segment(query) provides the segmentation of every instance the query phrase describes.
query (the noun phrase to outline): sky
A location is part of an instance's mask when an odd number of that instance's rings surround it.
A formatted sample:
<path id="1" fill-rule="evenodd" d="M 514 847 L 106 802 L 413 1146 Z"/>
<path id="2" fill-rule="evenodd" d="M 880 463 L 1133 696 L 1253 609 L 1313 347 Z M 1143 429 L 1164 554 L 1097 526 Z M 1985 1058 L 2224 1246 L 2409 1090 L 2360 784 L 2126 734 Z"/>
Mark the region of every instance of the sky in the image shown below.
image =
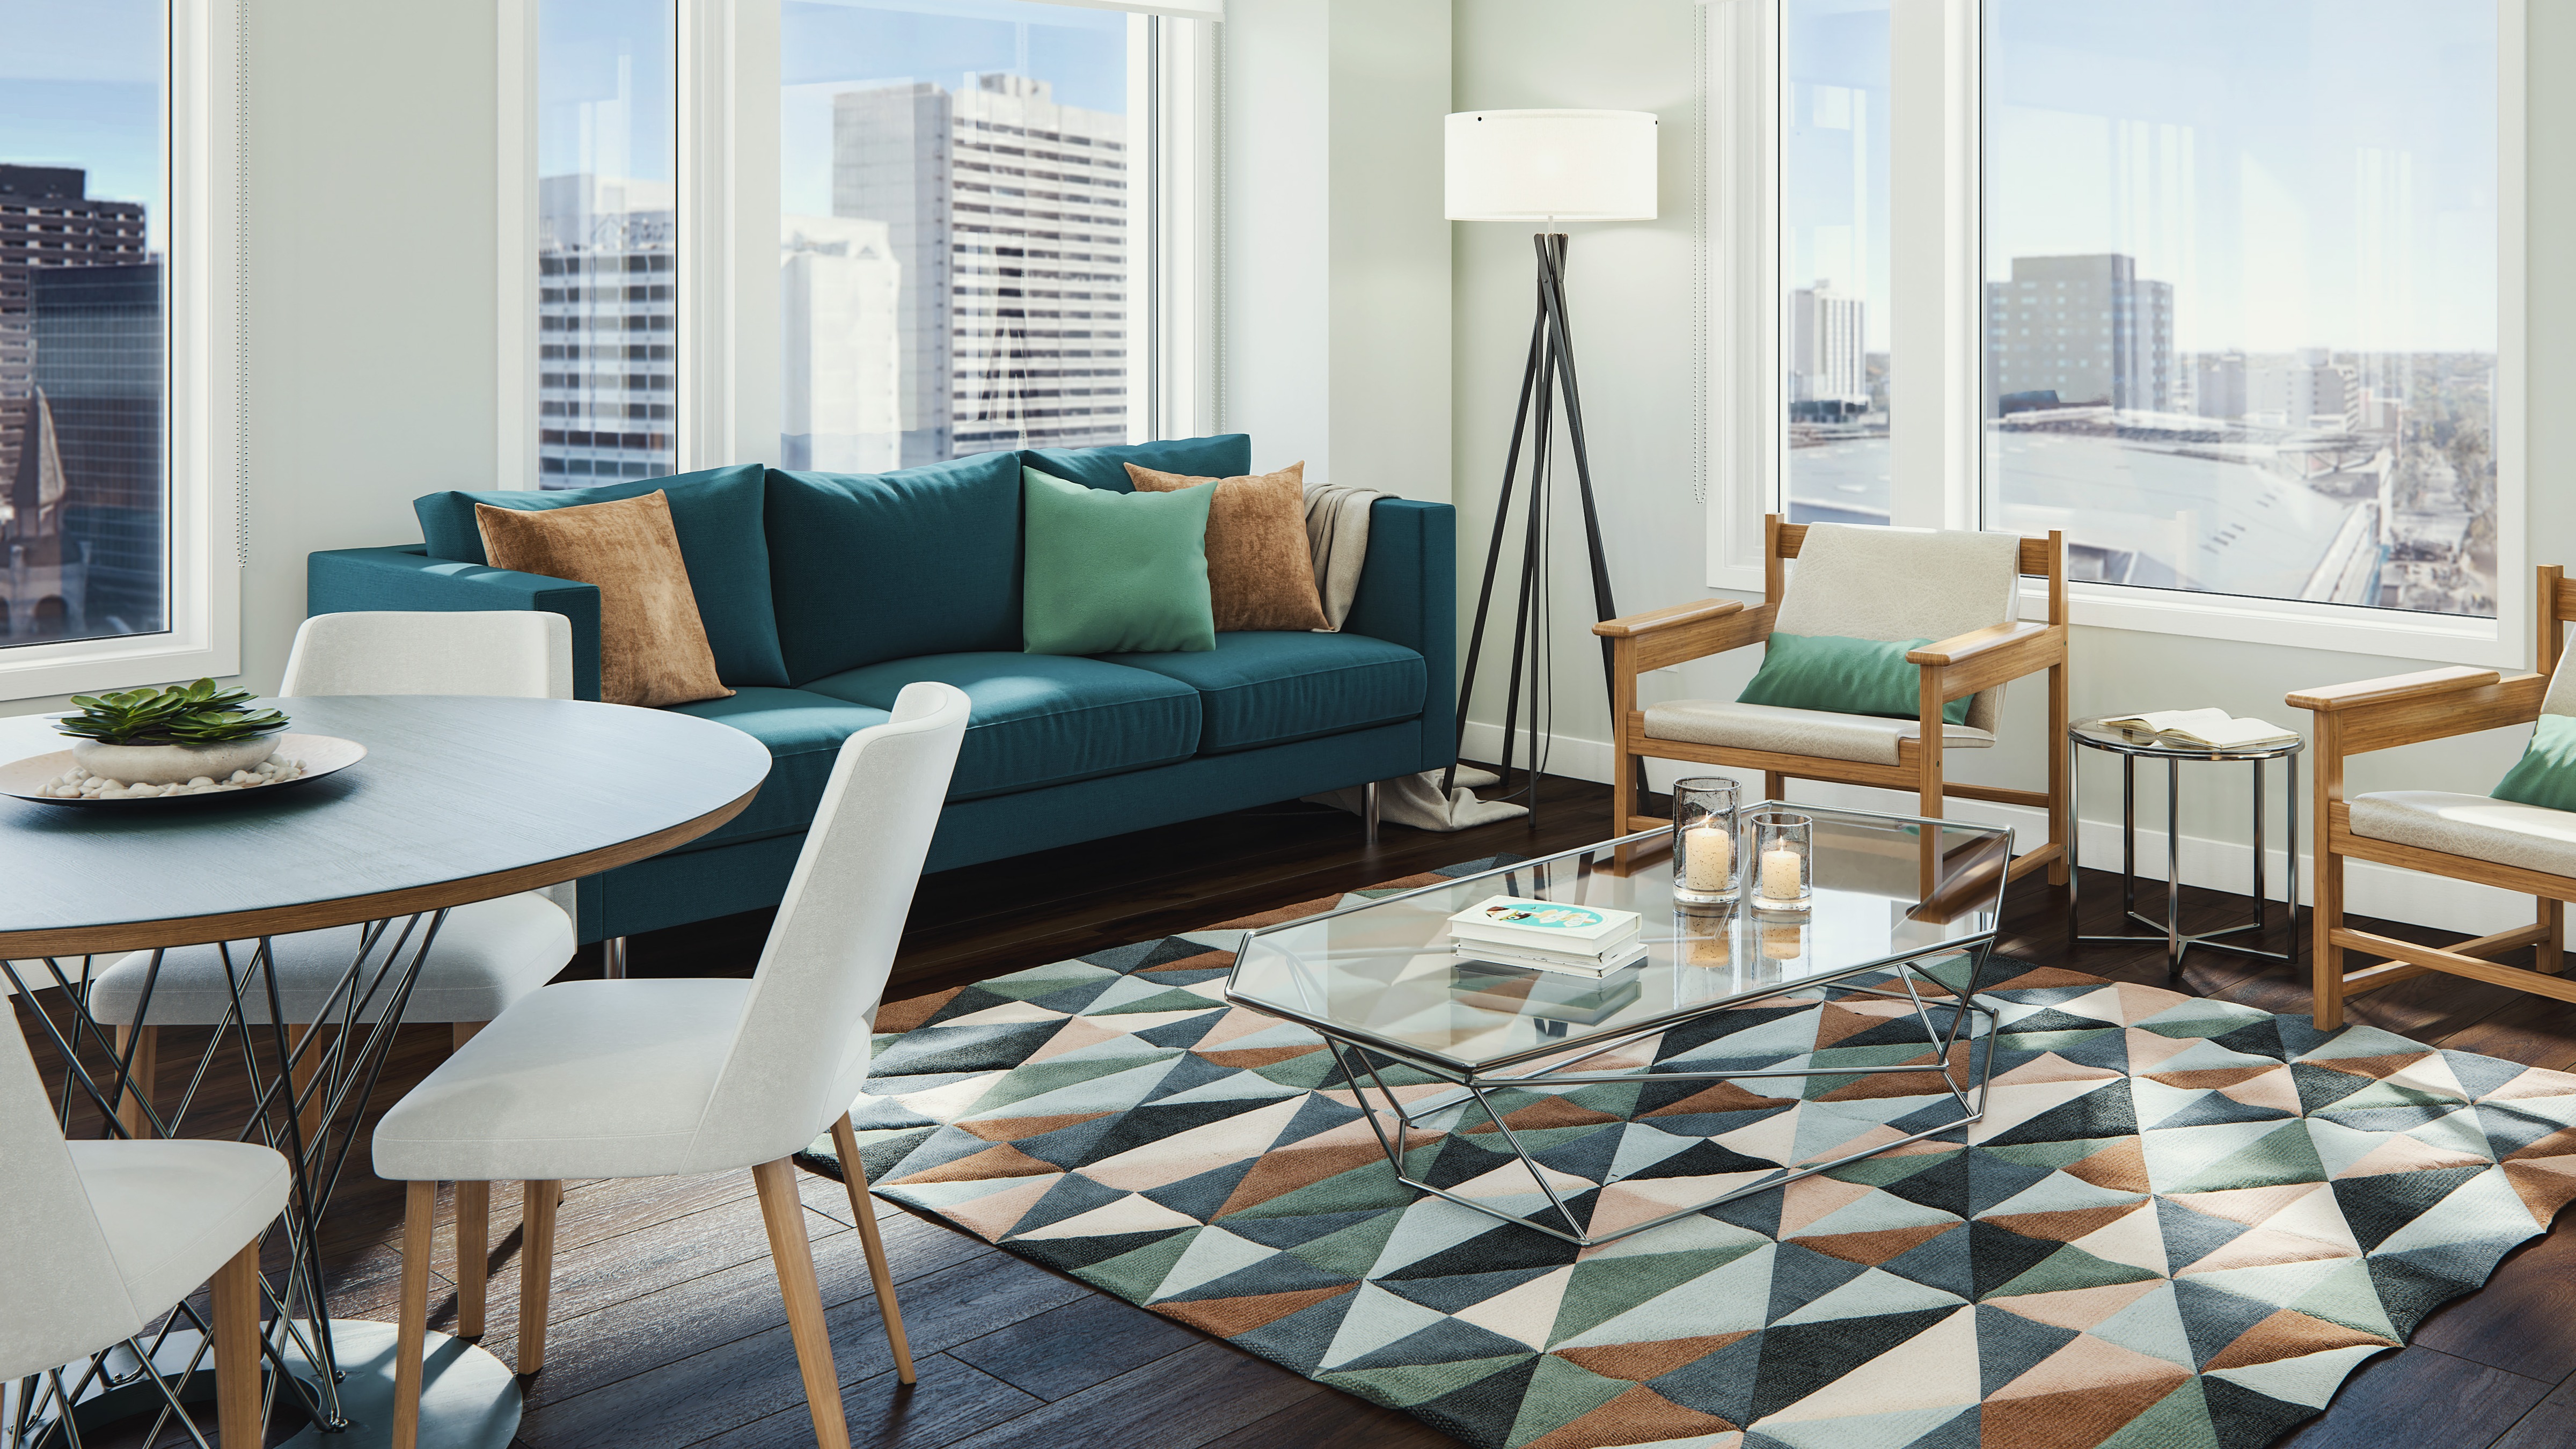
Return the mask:
<path id="1" fill-rule="evenodd" d="M 96 198 L 146 203 L 151 245 L 160 245 L 163 137 L 160 96 L 166 50 L 160 0 L 0 0 L 0 118 L 0 163 L 77 167 L 87 171 L 87 195 Z"/>
<path id="2" fill-rule="evenodd" d="M 1986 276 L 2007 277 L 2012 257 L 2118 251 L 2138 258 L 2140 276 L 2174 284 L 2178 349 L 2493 350 L 2496 330 L 2495 0 L 2046 0 L 1991 0 L 1986 48 Z M 1791 280 L 1868 278 L 1870 347 L 1886 347 L 1886 0 L 1789 0 L 1790 127 L 1783 179 Z"/>
<path id="3" fill-rule="evenodd" d="M 914 79 L 956 87 L 967 71 L 1010 70 L 1050 81 L 1059 102 L 1115 112 L 1125 110 L 1127 14 L 1016 0 L 784 0 L 781 9 L 781 207 L 790 214 L 830 214 L 830 95 L 839 90 Z M 541 0 L 539 174 L 590 173 L 671 180 L 672 48 L 670 0 Z"/>

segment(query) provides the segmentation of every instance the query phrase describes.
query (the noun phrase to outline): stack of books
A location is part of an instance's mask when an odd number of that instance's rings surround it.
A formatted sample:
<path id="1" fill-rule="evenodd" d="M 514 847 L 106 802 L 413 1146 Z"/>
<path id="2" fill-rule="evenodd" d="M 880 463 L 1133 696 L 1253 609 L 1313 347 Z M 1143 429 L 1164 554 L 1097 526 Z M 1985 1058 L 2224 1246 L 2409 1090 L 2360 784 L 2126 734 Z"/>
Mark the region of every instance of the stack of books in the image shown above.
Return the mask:
<path id="1" fill-rule="evenodd" d="M 2151 737 L 2154 743 L 2189 748 L 2219 750 L 2265 748 L 2296 741 L 2299 734 L 2253 717 L 2235 718 L 2222 709 L 2160 711 L 2103 719 L 2104 724 L 2131 734 Z"/>
<path id="2" fill-rule="evenodd" d="M 1647 954 L 1638 913 L 1497 895 L 1448 918 L 1455 952 L 1459 958 L 1595 978 L 1604 977 L 1641 959 Z"/>

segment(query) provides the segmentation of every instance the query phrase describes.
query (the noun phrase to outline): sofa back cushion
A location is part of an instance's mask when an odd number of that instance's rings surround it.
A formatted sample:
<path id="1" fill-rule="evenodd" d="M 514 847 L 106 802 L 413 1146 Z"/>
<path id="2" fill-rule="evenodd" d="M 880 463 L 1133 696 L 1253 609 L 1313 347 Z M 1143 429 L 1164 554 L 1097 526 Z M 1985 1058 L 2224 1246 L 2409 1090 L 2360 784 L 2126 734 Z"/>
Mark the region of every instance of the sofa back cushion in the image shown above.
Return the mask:
<path id="1" fill-rule="evenodd" d="M 1018 454 L 1005 451 L 868 476 L 770 470 L 765 514 L 778 634 L 788 677 L 798 684 L 886 660 L 959 652 L 1015 652 L 1021 649 L 1021 474 Z"/>
<path id="2" fill-rule="evenodd" d="M 1130 463 L 1155 471 L 1199 477 L 1230 478 L 1251 474 L 1251 448 L 1248 434 L 1231 434 L 1200 438 L 1158 440 L 1139 444 L 1076 449 L 1023 449 L 1018 455 L 1022 464 L 1062 479 L 1117 492 L 1135 491 L 1125 468 Z"/>
<path id="3" fill-rule="evenodd" d="M 785 686 L 788 681 L 772 599 L 769 546 L 764 536 L 764 469 L 754 464 L 570 490 L 431 493 L 414 500 L 429 557 L 485 565 L 490 563 L 475 519 L 475 505 L 529 511 L 578 506 L 664 493 L 697 608 L 722 681 L 729 686 Z"/>

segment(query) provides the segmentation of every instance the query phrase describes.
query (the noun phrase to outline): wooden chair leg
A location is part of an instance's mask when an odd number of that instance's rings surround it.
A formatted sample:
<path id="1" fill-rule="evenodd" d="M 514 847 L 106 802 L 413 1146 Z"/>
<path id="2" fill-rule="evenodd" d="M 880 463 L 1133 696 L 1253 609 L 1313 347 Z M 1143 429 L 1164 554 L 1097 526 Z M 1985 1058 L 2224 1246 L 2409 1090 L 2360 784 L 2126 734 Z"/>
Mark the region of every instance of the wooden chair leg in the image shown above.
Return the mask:
<path id="1" fill-rule="evenodd" d="M 222 1266 L 212 1280 L 212 1339 L 217 1388 L 220 1442 L 227 1449 L 260 1449 L 265 1431 L 260 1357 L 260 1321 L 259 1243 L 255 1238 Z"/>
<path id="2" fill-rule="evenodd" d="M 753 1168 L 760 1204 L 803 1381 L 819 1449 L 849 1449 L 850 1440 L 823 1307 L 791 1159 L 781 1158 Z"/>
<path id="3" fill-rule="evenodd" d="M 476 1340 L 484 1334 L 488 1286 L 489 1250 L 489 1182 L 457 1182 L 455 1202 L 458 1307 L 456 1337 Z"/>
<path id="4" fill-rule="evenodd" d="M 2334 934 L 2342 929 L 2343 859 L 2323 849 L 2316 856 L 2314 896 L 2308 925 L 2313 948 L 2312 1001 L 2314 1026 L 2321 1031 L 2337 1030 L 2344 1024 L 2344 995 L 2343 948 L 2333 943 Z"/>
<path id="5" fill-rule="evenodd" d="M 835 1122 L 832 1133 L 854 1217 L 861 1236 L 881 1316 L 897 1368 L 899 1383 L 914 1384 L 915 1372 L 891 1274 L 850 1118 L 846 1113 Z"/>
<path id="6" fill-rule="evenodd" d="M 1787 776 L 1779 772 L 1765 772 L 1764 779 L 1765 798 L 1774 801 L 1785 801 L 1785 791 Z"/>
<path id="7" fill-rule="evenodd" d="M 131 1139 L 140 1140 L 154 1136 L 150 1116 L 144 1105 L 156 1081 L 158 1028 L 149 1025 L 140 1027 L 118 1026 L 114 1034 L 114 1046 L 121 1059 L 132 1042 L 131 1079 L 120 1083 L 118 1117 Z"/>
<path id="8" fill-rule="evenodd" d="M 2554 899 L 2540 898 L 2538 923 L 2547 929 L 2547 935 L 2536 947 L 2536 968 L 2546 974 L 2559 974 L 2564 964 L 2567 941 L 2566 903 Z"/>
<path id="9" fill-rule="evenodd" d="M 518 1329 L 517 1372 L 523 1376 L 538 1373 L 543 1367 L 551 1268 L 557 1208 L 563 1194 L 560 1180 L 527 1181 L 523 1186 L 523 1239 L 521 1251 L 521 1290 Z"/>
<path id="10" fill-rule="evenodd" d="M 2049 713 L 2050 717 L 2048 786 L 2052 841 L 2059 846 L 2059 852 L 2047 868 L 2047 884 L 2064 887 L 2070 880 L 2069 862 L 2074 850 L 2074 832 L 2078 827 L 2071 810 L 2068 772 L 2071 767 L 2067 741 L 2070 711 L 2067 684 L 2067 667 L 2062 664 L 2049 668 Z"/>
<path id="11" fill-rule="evenodd" d="M 432 1226 L 435 1208 L 436 1182 L 414 1181 L 407 1184 L 401 1260 L 396 1369 L 396 1398 L 392 1439 L 393 1449 L 417 1449 L 424 1373 L 428 1282 L 433 1244 Z"/>

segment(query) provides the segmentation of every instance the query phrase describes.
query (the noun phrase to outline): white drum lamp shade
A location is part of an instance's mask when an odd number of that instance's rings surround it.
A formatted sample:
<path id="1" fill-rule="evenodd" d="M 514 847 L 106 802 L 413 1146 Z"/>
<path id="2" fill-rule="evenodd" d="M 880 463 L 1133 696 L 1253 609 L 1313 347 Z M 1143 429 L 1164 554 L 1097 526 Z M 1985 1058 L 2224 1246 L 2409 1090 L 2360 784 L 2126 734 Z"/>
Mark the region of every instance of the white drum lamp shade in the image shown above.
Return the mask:
<path id="1" fill-rule="evenodd" d="M 1475 111 L 1448 114 L 1445 132 L 1445 216 L 1452 220 L 1521 221 L 1596 221 L 1651 220 L 1657 216 L 1657 116 L 1652 112 L 1544 109 Z"/>

